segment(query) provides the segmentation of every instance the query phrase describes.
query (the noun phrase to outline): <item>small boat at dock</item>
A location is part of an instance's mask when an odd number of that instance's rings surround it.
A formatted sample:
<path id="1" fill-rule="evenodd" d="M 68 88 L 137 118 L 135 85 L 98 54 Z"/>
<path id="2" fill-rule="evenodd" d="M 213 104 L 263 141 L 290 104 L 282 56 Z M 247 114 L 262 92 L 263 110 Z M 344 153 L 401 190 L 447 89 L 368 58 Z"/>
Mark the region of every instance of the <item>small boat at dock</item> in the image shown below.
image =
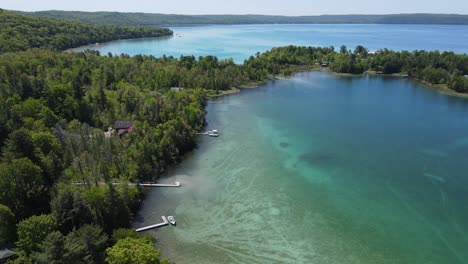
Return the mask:
<path id="1" fill-rule="evenodd" d="M 206 135 L 212 137 L 218 137 L 219 135 L 218 130 L 211 130 L 209 131 L 197 133 L 197 135 Z"/>
<path id="2" fill-rule="evenodd" d="M 218 137 L 219 135 L 218 131 L 216 130 L 211 130 L 213 131 L 208 131 L 207 135 L 213 137 Z"/>
<path id="3" fill-rule="evenodd" d="M 174 217 L 172 216 L 167 216 L 167 219 L 169 222 L 170 223 L 173 225 L 176 225 L 176 221 Z"/>

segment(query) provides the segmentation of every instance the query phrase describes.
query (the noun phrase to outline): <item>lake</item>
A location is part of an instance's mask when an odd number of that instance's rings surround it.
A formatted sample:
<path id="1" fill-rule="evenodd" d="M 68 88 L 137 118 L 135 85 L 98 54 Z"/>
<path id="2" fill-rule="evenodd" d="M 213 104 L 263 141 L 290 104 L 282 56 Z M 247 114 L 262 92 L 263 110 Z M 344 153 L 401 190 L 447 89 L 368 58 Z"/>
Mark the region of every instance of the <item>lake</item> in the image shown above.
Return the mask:
<path id="1" fill-rule="evenodd" d="M 468 53 L 468 25 L 349 25 L 345 24 L 333 25 L 316 24 L 312 25 L 277 25 L 220 25 L 193 27 L 182 27 L 170 28 L 175 32 L 173 37 L 158 39 L 147 39 L 123 40 L 82 47 L 73 50 L 80 51 L 90 48 L 97 50 L 104 54 L 110 52 L 116 54 L 125 53 L 131 55 L 142 54 L 159 56 L 166 55 L 170 56 L 191 55 L 200 56 L 215 55 L 221 58 L 232 58 L 239 63 L 257 52 L 262 52 L 277 46 L 293 45 L 320 46 L 334 46 L 337 51 L 342 44 L 352 49 L 357 45 L 363 45 L 371 51 L 386 48 L 394 50 L 412 50 L 421 49 L 430 50 L 453 51 L 459 53 Z"/>
<path id="2" fill-rule="evenodd" d="M 409 80 L 390 77 L 343 77 L 324 72 L 297 73 L 292 79 L 272 81 L 257 89 L 244 90 L 240 93 L 212 100 L 207 107 L 208 128 L 217 128 L 222 135 L 218 138 L 201 137 L 198 148 L 162 180 L 170 182 L 182 181 L 182 188 L 150 190 L 134 226 L 143 226 L 160 222 L 160 215 L 175 215 L 178 227 L 166 227 L 150 232 L 157 237 L 164 254 L 177 263 L 428 263 L 448 264 L 464 263 L 468 261 L 468 147 L 468 100 L 445 95 Z"/>
<path id="3" fill-rule="evenodd" d="M 200 137 L 197 148 L 163 178 L 162 182 L 182 181 L 181 188 L 150 189 L 134 224 L 138 227 L 159 223 L 162 215 L 174 215 L 178 225 L 147 231 L 155 235 L 164 255 L 177 263 L 368 263 L 455 264 L 468 262 L 468 99 L 448 96 L 419 83 L 395 77 L 369 76 L 340 76 L 325 72 L 296 73 L 292 78 L 272 81 L 256 89 L 243 90 L 239 93 L 211 100 L 207 107 L 208 129 L 219 129 L 221 136 L 217 138 Z M 127 40 L 92 46 L 102 52 L 163 55 L 215 55 L 224 58 L 232 57 L 239 62 L 258 51 L 289 44 L 327 46 L 344 44 L 350 47 L 361 44 L 373 50 L 384 48 L 399 50 L 428 49 L 450 50 L 463 53 L 468 51 L 468 26 L 386 25 L 240 25 L 175 28 L 175 37 L 164 39 Z"/>

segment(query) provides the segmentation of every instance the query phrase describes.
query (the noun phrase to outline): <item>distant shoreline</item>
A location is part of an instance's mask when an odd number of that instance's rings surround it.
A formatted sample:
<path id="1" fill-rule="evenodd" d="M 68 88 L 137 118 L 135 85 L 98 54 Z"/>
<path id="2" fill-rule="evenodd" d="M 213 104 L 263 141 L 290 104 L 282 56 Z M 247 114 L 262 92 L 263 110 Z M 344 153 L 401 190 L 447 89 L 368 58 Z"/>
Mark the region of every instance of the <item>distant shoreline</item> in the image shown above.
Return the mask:
<path id="1" fill-rule="evenodd" d="M 70 20 L 70 21 L 101 24 L 108 24 L 124 26 L 162 26 L 166 27 L 179 26 L 224 25 L 268 24 L 407 24 L 430 25 L 468 25 L 468 15 L 464 14 L 428 14 L 424 13 L 375 15 L 371 14 L 359 15 L 354 14 L 336 15 L 294 16 L 262 15 L 231 15 L 227 14 L 219 15 L 187 15 L 150 13 L 118 12 L 92 12 L 70 11 L 49 10 L 47 11 L 25 12 L 19 11 L 11 11 L 21 14 L 31 16 Z"/>

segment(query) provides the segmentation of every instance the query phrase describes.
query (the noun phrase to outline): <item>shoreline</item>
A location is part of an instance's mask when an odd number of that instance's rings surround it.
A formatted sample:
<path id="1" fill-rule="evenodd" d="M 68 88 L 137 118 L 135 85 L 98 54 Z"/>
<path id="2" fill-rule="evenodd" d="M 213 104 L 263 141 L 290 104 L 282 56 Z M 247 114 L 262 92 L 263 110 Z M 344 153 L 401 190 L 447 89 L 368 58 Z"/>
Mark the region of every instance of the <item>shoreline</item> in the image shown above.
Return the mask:
<path id="1" fill-rule="evenodd" d="M 98 51 L 96 50 L 91 48 L 98 46 L 104 45 L 108 45 L 116 42 L 125 41 L 141 40 L 158 39 L 169 39 L 174 37 L 174 33 L 173 33 L 169 35 L 164 35 L 156 37 L 145 37 L 125 38 L 117 39 L 103 42 L 99 43 L 90 43 L 88 44 L 66 49 L 65 50 L 61 50 L 62 52 L 73 53 L 79 53 L 88 50 L 93 50 Z M 115 55 L 122 55 L 120 54 L 112 54 Z"/>
<path id="2" fill-rule="evenodd" d="M 283 79 L 287 79 L 292 78 L 295 74 L 303 72 L 327 72 L 334 75 L 338 76 L 357 77 L 372 76 L 389 77 L 400 78 L 409 80 L 417 82 L 424 85 L 428 88 L 435 91 L 442 93 L 446 95 L 461 98 L 468 99 L 468 93 L 459 93 L 451 89 L 445 84 L 432 84 L 423 80 L 418 79 L 407 75 L 403 73 L 399 73 L 387 74 L 370 71 L 367 71 L 361 74 L 342 73 L 334 72 L 328 68 L 320 67 L 312 66 L 299 66 L 295 69 L 293 69 L 291 75 L 275 75 L 268 79 L 262 82 L 253 82 L 234 87 L 227 90 L 223 90 L 218 94 L 208 95 L 209 98 L 215 98 L 224 96 L 234 94 L 240 93 L 242 89 L 253 89 L 258 88 L 264 84 L 269 81 Z"/>
<path id="3" fill-rule="evenodd" d="M 266 83 L 267 81 L 276 79 L 276 76 L 275 78 L 269 79 L 262 82 L 252 82 L 248 83 L 238 86 L 231 87 L 230 89 L 221 91 L 217 94 L 210 94 L 209 92 L 208 97 L 211 98 L 215 98 L 233 94 L 236 94 L 241 92 L 241 90 L 246 89 L 253 89 L 258 88 Z"/>

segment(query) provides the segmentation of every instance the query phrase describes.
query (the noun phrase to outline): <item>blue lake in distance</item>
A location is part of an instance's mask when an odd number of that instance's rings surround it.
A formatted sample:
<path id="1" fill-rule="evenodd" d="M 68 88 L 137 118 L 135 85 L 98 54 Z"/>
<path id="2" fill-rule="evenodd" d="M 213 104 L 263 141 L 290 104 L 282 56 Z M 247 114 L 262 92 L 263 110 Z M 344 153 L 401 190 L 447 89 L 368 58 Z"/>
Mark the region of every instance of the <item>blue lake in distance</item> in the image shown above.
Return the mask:
<path id="1" fill-rule="evenodd" d="M 180 27 L 170 28 L 175 32 L 173 37 L 158 39 L 123 40 L 82 47 L 73 50 L 80 51 L 90 48 L 97 50 L 104 54 L 110 52 L 114 54 L 125 53 L 131 55 L 141 54 L 159 56 L 165 55 L 169 56 L 192 55 L 198 56 L 215 55 L 221 58 L 232 58 L 239 63 L 257 52 L 262 52 L 278 46 L 293 45 L 318 46 L 334 46 L 337 51 L 342 44 L 353 50 L 356 45 L 363 45 L 371 51 L 386 48 L 394 50 L 430 50 L 453 51 L 459 53 L 468 53 L 468 26 L 464 25 L 389 25 L 367 24 L 363 25 L 345 24 L 332 24 L 292 25 L 268 24 L 266 25 L 220 25 L 193 27 Z"/>

